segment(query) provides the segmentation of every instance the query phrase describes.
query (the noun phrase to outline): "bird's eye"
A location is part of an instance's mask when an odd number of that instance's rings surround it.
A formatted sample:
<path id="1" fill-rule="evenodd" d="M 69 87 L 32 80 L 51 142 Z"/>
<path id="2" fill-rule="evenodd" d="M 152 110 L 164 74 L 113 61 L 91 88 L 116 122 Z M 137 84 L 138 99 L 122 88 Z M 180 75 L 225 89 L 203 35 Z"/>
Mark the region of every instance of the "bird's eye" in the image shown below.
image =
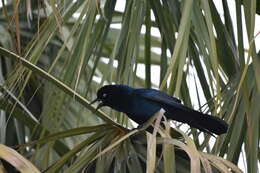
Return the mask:
<path id="1" fill-rule="evenodd" d="M 101 96 L 104 98 L 108 95 L 105 93 Z"/>

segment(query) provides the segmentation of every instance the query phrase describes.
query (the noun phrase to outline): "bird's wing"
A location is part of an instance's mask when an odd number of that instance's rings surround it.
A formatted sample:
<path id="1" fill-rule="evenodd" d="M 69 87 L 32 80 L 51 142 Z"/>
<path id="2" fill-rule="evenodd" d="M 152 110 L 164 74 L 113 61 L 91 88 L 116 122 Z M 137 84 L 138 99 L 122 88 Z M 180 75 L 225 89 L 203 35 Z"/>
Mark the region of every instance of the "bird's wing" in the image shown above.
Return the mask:
<path id="1" fill-rule="evenodd" d="M 195 117 L 196 120 L 196 117 L 200 117 L 200 115 L 196 113 L 194 115 L 194 112 L 198 112 L 181 104 L 180 100 L 179 100 L 164 93 L 160 91 L 151 89 L 138 89 L 137 91 L 136 89 L 136 94 L 140 97 L 147 100 L 148 101 L 154 102 L 158 104 L 166 111 L 164 115 L 166 115 L 166 117 L 180 122 L 191 124 L 190 121 L 191 123 Z"/>
<path id="2" fill-rule="evenodd" d="M 156 102 L 163 105 L 174 106 L 181 106 L 181 100 L 178 99 L 174 97 L 168 95 L 160 91 L 152 89 L 137 89 L 136 92 L 137 92 L 139 96 L 148 100 Z"/>

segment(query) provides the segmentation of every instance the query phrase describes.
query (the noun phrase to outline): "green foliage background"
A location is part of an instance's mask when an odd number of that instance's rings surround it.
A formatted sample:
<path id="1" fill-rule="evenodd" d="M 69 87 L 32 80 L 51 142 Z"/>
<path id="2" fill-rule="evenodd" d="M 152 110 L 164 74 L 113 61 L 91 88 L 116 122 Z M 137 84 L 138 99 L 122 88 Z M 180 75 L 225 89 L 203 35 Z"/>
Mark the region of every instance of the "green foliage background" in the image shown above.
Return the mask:
<path id="1" fill-rule="evenodd" d="M 19 146 L 19 152 L 33 163 L 39 170 L 49 172 L 154 172 L 230 172 L 242 172 L 236 166 L 240 157 L 244 156 L 246 173 L 255 173 L 259 171 L 260 150 L 259 146 L 260 116 L 259 104 L 260 100 L 260 51 L 256 50 L 255 39 L 259 39 L 259 31 L 254 31 L 256 15 L 260 15 L 260 0 L 245 1 L 236 0 L 233 7 L 226 0 L 222 0 L 222 8 L 220 13 L 212 0 L 127 0 L 123 12 L 115 10 L 116 0 L 82 0 L 72 1 L 64 0 L 34 1 L 2 0 L 0 19 L 0 71 L 1 94 L 0 105 L 0 142 L 8 146 Z M 95 113 L 95 108 L 88 104 L 94 99 L 96 91 L 102 86 L 111 83 L 127 84 L 134 87 L 156 87 L 169 94 L 180 98 L 185 105 L 192 107 L 196 101 L 202 112 L 209 112 L 225 120 L 230 126 L 227 134 L 215 138 L 194 129 L 183 132 L 177 129 L 171 131 L 168 125 L 156 134 L 147 134 L 139 129 L 129 131 L 133 126 L 126 116 L 106 108 Z M 160 85 L 157 86 L 150 81 L 153 74 L 152 66 L 160 66 Z M 138 77 L 136 72 L 140 65 L 145 65 L 145 79 Z M 151 34 L 154 27 L 160 31 L 160 38 Z M 231 8 L 236 9 L 235 19 L 231 17 Z M 120 24 L 121 29 L 111 28 L 111 24 Z M 155 20 L 151 20 L 151 13 L 155 15 Z M 154 47 L 162 53 L 153 52 Z M 191 80 L 195 88 L 189 86 Z M 140 31 L 145 25 L 145 32 Z M 195 90 L 197 94 L 189 94 Z M 247 35 L 247 41 L 242 35 Z M 241 22 L 245 20 L 245 27 Z M 118 66 L 112 65 L 116 61 Z"/>

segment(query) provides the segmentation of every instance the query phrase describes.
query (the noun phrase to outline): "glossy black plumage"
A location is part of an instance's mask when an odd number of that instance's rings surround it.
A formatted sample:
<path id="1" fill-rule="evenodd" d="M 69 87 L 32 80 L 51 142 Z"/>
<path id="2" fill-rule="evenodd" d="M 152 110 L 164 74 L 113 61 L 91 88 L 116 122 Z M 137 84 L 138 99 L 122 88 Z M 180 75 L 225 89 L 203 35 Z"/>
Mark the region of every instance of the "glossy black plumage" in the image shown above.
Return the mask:
<path id="1" fill-rule="evenodd" d="M 180 122 L 189 124 L 190 126 L 211 134 L 212 133 L 219 135 L 227 132 L 228 126 L 226 122 L 219 118 L 196 111 L 181 104 L 181 101 L 158 90 L 152 89 L 148 89 L 140 88 L 138 89 L 132 88 L 126 85 L 106 85 L 98 90 L 97 95 L 97 99 L 92 102 L 101 101 L 97 109 L 103 106 L 108 106 L 120 112 L 126 113 L 128 117 L 137 123 L 142 124 L 149 120 L 152 116 L 162 108 L 165 110 L 164 115 L 169 119 L 175 120 Z"/>

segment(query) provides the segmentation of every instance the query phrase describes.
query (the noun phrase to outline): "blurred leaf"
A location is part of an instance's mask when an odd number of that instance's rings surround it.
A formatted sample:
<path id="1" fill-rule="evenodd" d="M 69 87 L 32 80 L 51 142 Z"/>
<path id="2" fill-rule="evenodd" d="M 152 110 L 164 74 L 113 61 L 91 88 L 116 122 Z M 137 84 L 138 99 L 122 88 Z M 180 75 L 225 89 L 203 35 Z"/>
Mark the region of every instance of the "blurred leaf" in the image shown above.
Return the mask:
<path id="1" fill-rule="evenodd" d="M 0 102 L 1 142 L 9 146 L 22 146 L 20 152 L 35 164 L 41 170 L 48 172 L 145 172 L 146 170 L 158 172 L 242 172 L 234 164 L 238 165 L 240 159 L 244 159 L 247 172 L 257 172 L 259 168 L 259 120 L 260 114 L 257 104 L 260 100 L 259 93 L 259 51 L 256 46 L 259 32 L 255 32 L 259 11 L 259 0 L 247 1 L 237 0 L 232 3 L 228 1 L 152 0 L 130 0 L 124 1 L 110 0 L 98 1 L 94 0 L 60 1 L 16 1 L 8 0 L 2 2 L 0 17 L 0 73 L 1 97 Z M 96 98 L 96 92 L 101 86 L 114 83 L 143 88 L 148 87 L 160 89 L 166 93 L 179 97 L 185 105 L 223 119 L 230 125 L 227 133 L 216 138 L 177 122 L 163 124 L 154 135 L 147 135 L 143 128 L 130 131 L 125 128 L 137 127 L 123 114 L 104 107 L 101 111 L 96 111 L 94 106 L 89 105 L 90 101 Z M 148 127 L 152 120 L 143 126 Z M 151 151 L 148 146 L 152 146 Z"/>
<path id="2" fill-rule="evenodd" d="M 0 144 L 0 157 L 8 162 L 18 170 L 22 173 L 40 173 L 40 171 L 29 161 L 19 154 L 19 153 L 12 149 L 2 144 Z"/>

